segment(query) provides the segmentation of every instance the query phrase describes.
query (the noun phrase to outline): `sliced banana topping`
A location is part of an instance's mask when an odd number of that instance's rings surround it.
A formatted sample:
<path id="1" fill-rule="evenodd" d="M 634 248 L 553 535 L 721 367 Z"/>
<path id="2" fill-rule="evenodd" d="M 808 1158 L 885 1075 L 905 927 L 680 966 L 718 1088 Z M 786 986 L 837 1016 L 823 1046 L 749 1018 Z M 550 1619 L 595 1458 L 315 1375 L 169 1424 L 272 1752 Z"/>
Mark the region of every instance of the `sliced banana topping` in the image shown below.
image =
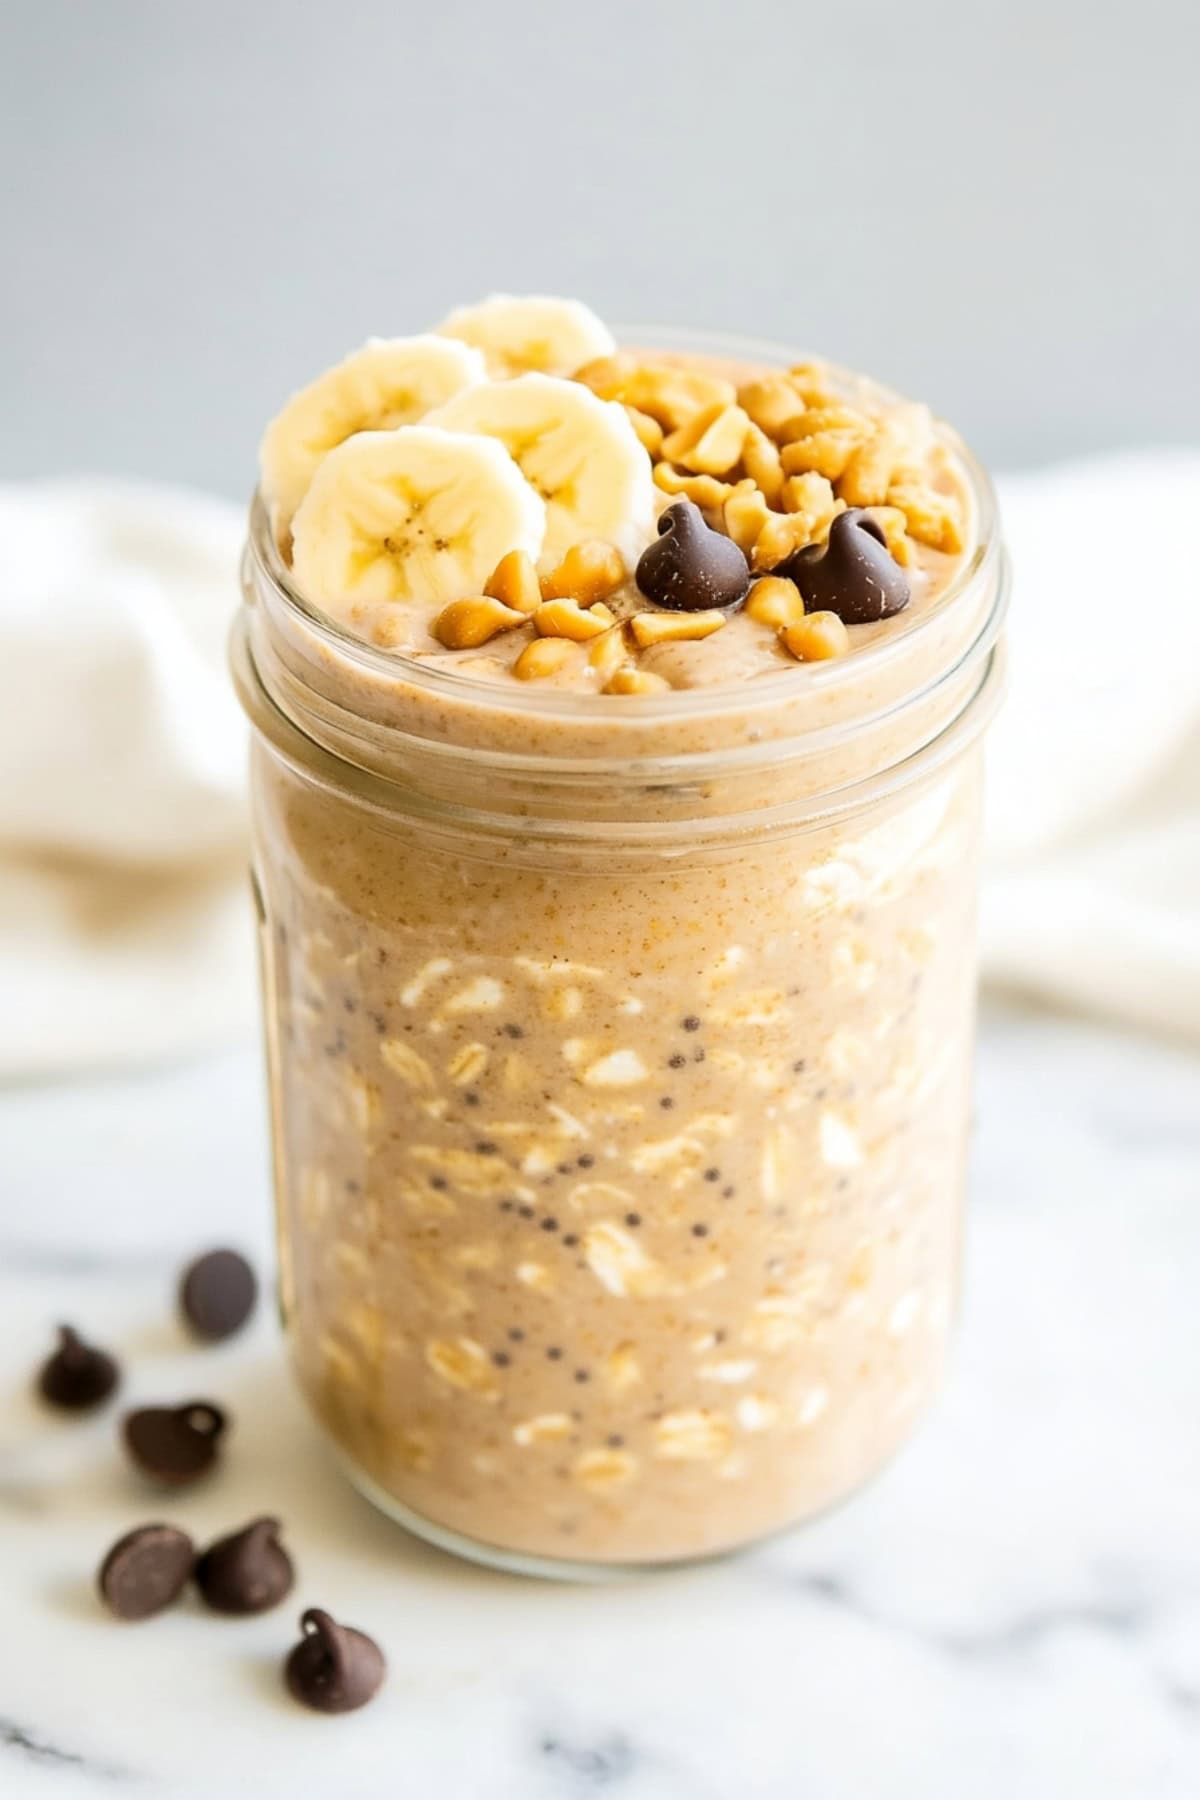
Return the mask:
<path id="1" fill-rule="evenodd" d="M 516 549 L 536 560 L 542 548 L 546 518 L 544 505 L 500 443 L 487 436 L 460 434 L 425 424 L 388 431 L 358 433 L 328 454 L 318 468 L 293 521 L 293 574 L 306 598 L 374 642 L 394 646 L 421 638 L 433 608 L 479 593 L 503 556 Z"/>
<path id="2" fill-rule="evenodd" d="M 368 430 L 385 430 L 413 424 L 461 390 L 484 379 L 487 371 L 482 354 L 468 345 L 440 335 L 425 335 L 386 340 L 373 339 L 295 394 L 266 430 L 260 452 L 262 487 L 277 532 L 287 527 L 324 458 L 353 434 Z"/>
<path id="3" fill-rule="evenodd" d="M 428 418 L 430 424 L 457 431 L 483 434 L 502 443 L 527 481 L 546 502 L 546 526 L 541 567 L 553 567 L 571 546 L 589 538 L 615 544 L 631 568 L 655 534 L 658 506 L 650 461 L 622 407 L 599 399 L 582 384 L 539 374 L 527 374 L 511 380 L 488 382 L 460 392 Z"/>
<path id="4" fill-rule="evenodd" d="M 580 301 L 561 297 L 496 294 L 474 305 L 455 309 L 436 329 L 437 333 L 475 345 L 485 354 L 490 374 L 500 378 L 529 371 L 567 376 L 592 359 L 610 354 L 615 348 L 614 338 L 602 321 Z"/>

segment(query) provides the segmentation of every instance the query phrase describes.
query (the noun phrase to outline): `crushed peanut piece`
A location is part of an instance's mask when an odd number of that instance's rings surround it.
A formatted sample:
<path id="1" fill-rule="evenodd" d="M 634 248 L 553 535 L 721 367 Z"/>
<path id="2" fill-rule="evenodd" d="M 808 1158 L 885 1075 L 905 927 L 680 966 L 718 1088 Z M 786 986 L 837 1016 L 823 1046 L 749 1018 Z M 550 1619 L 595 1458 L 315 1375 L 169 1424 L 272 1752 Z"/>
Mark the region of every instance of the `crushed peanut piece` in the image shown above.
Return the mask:
<path id="1" fill-rule="evenodd" d="M 813 471 L 834 481 L 840 478 L 854 454 L 873 434 L 874 427 L 870 417 L 842 404 L 806 410 L 787 427 L 789 435 L 781 450 L 781 463 L 786 475 Z"/>
<path id="2" fill-rule="evenodd" d="M 706 474 L 689 473 L 667 462 L 660 462 L 654 468 L 653 475 L 656 485 L 673 496 L 684 495 L 695 503 L 712 523 L 714 519 L 720 520 L 724 504 L 734 491 L 733 485 Z"/>
<path id="3" fill-rule="evenodd" d="M 883 531 L 888 551 L 896 562 L 906 567 L 913 563 L 913 544 L 907 534 L 907 522 L 904 514 L 897 506 L 881 505 L 869 509 L 871 516 Z"/>
<path id="4" fill-rule="evenodd" d="M 617 398 L 638 367 L 637 360 L 630 352 L 618 352 L 593 359 L 575 371 L 573 379 L 587 386 L 602 399 L 609 400 Z"/>
<path id="5" fill-rule="evenodd" d="M 619 396 L 622 401 L 651 416 L 668 431 L 676 430 L 698 412 L 706 408 L 736 405 L 736 392 L 733 384 L 724 378 L 694 370 L 658 365 L 641 365 L 620 384 Z"/>
<path id="6" fill-rule="evenodd" d="M 523 614 L 531 614 L 540 602 L 542 595 L 535 565 L 527 553 L 514 549 L 501 558 L 483 590 L 485 596 L 494 599 Z"/>
<path id="7" fill-rule="evenodd" d="M 625 664 L 627 653 L 623 629 L 619 625 L 610 628 L 592 642 L 588 652 L 588 660 L 603 682 L 608 679 Z"/>
<path id="8" fill-rule="evenodd" d="M 599 540 L 586 540 L 570 547 L 556 567 L 541 579 L 541 596 L 543 600 L 571 598 L 585 605 L 607 598 L 618 590 L 626 580 L 626 567 L 619 551 L 612 544 Z"/>
<path id="9" fill-rule="evenodd" d="M 575 642 L 584 642 L 607 632 L 614 621 L 611 613 L 605 608 L 603 617 L 581 608 L 578 601 L 571 599 L 556 599 L 541 603 L 533 616 L 533 622 L 539 635 L 548 638 L 570 639 Z"/>
<path id="10" fill-rule="evenodd" d="M 742 463 L 748 477 L 753 480 L 770 507 L 779 507 L 784 477 L 778 448 L 769 436 L 756 424 L 750 423 L 744 437 L 742 453 Z"/>
<path id="11" fill-rule="evenodd" d="M 932 548 L 950 554 L 957 554 L 964 548 L 965 538 L 961 509 L 956 498 L 928 486 L 905 481 L 890 487 L 886 496 L 889 506 L 897 508 L 904 514 L 909 532 L 912 537 Z"/>
<path id="12" fill-rule="evenodd" d="M 664 432 L 658 421 L 635 407 L 627 405 L 624 409 L 643 447 L 653 460 L 661 459 L 663 450 Z"/>
<path id="13" fill-rule="evenodd" d="M 539 637 L 525 647 L 513 665 L 513 675 L 523 680 L 546 678 L 561 671 L 575 653 L 576 647 L 571 640 L 563 638 L 543 638 Z"/>
<path id="14" fill-rule="evenodd" d="M 765 498 L 753 479 L 741 480 L 723 504 L 723 528 L 746 554 L 750 553 L 760 534 L 772 515 Z"/>
<path id="15" fill-rule="evenodd" d="M 836 614 L 829 612 L 817 612 L 807 616 L 796 624 L 786 627 L 781 634 L 782 641 L 793 656 L 802 661 L 826 660 L 845 654 L 850 646 L 849 634 L 844 623 Z"/>
<path id="16" fill-rule="evenodd" d="M 764 576 L 755 581 L 750 590 L 744 609 L 748 616 L 777 630 L 796 623 L 805 616 L 804 602 L 795 583 L 782 577 Z"/>
<path id="17" fill-rule="evenodd" d="M 431 628 L 433 634 L 446 648 L 454 650 L 479 647 L 499 634 L 526 623 L 526 615 L 492 597 L 471 597 L 450 603 L 438 615 Z"/>
<path id="18" fill-rule="evenodd" d="M 737 399 L 755 425 L 770 438 L 778 439 L 791 421 L 805 410 L 806 403 L 803 395 L 790 378 L 781 374 L 768 376 L 745 384 L 737 390 Z"/>
<path id="19" fill-rule="evenodd" d="M 804 548 L 813 541 L 810 517 L 805 512 L 791 514 L 770 514 L 754 543 L 751 552 L 751 564 L 755 572 L 769 571 L 775 568 L 797 550 Z"/>
<path id="20" fill-rule="evenodd" d="M 826 537 L 834 517 L 845 509 L 846 503 L 835 495 L 828 477 L 812 472 L 788 476 L 783 485 L 782 498 L 785 511 L 793 517 L 802 517 L 807 521 L 810 541 L 817 541 Z"/>
<path id="21" fill-rule="evenodd" d="M 662 676 L 650 671 L 627 666 L 618 669 L 613 673 L 604 689 L 605 694 L 622 695 L 651 695 L 670 691 L 672 684 Z"/>
<path id="22" fill-rule="evenodd" d="M 683 612 L 644 612 L 634 615 L 629 622 L 630 631 L 637 644 L 643 648 L 663 642 L 696 641 L 708 637 L 723 627 L 727 621 L 726 613 L 715 609 L 701 611 Z"/>
<path id="23" fill-rule="evenodd" d="M 717 475 L 726 474 L 740 459 L 750 422 L 744 411 L 737 405 L 718 406 L 700 412 L 664 440 L 662 454 L 665 459 L 698 473 Z"/>
<path id="24" fill-rule="evenodd" d="M 870 437 L 856 448 L 843 470 L 839 484 L 839 495 L 849 505 L 862 507 L 885 504 L 892 479 L 906 446 L 905 434 L 894 420 L 884 419 L 877 424 Z"/>

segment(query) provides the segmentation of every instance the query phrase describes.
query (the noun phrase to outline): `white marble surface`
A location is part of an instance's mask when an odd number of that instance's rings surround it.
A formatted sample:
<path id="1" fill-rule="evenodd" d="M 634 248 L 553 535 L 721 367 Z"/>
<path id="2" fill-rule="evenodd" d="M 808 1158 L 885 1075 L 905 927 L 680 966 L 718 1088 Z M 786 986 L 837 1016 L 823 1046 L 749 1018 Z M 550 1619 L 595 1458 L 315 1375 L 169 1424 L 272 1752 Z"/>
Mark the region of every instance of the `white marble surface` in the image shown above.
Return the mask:
<path id="1" fill-rule="evenodd" d="M 245 1341 L 198 1353 L 174 1324 L 169 1299 L 181 1255 L 224 1238 L 267 1253 L 266 1175 L 258 1069 L 250 1053 L 136 1079 L 0 1093 L 0 1783 L 3 1800 L 109 1794 L 464 1800 L 928 1800 L 1193 1800 L 1200 1784 L 1200 1064 L 1188 1054 L 1042 1016 L 993 1009 L 985 1020 L 966 1317 L 951 1389 L 915 1444 L 874 1488 L 819 1526 L 731 1563 L 601 1590 L 560 1588 L 474 1571 L 412 1542 L 346 1489 L 290 1392 L 268 1312 Z M 203 1539 L 262 1510 L 279 1510 L 301 1574 L 293 1603 L 252 1621 L 222 1621 L 189 1605 L 140 1626 L 112 1623 L 93 1596 L 93 1569 L 110 1540 L 139 1518 L 168 1515 Z M 48 1419 L 29 1398 L 28 1375 L 58 1317 L 71 1319 L 128 1360 L 127 1399 L 208 1394 L 229 1402 L 237 1425 L 223 1475 L 169 1505 L 141 1490 L 116 1449 L 113 1412 L 82 1425 Z M 371 1709 L 343 1720 L 304 1714 L 283 1695 L 278 1672 L 300 1605 L 316 1603 L 373 1632 L 388 1650 L 391 1680 Z"/>

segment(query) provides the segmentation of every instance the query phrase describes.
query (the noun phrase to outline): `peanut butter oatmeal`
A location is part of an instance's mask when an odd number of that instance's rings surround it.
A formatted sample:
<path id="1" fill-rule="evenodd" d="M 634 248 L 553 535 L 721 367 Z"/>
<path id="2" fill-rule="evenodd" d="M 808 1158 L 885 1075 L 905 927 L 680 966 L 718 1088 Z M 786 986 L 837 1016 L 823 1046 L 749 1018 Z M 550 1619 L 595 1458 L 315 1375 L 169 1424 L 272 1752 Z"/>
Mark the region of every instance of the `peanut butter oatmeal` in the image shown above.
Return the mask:
<path id="1" fill-rule="evenodd" d="M 1003 583 L 986 480 L 928 411 L 818 363 L 622 349 L 578 302 L 498 298 L 458 312 L 430 337 L 372 343 L 292 401 L 266 435 L 233 663 L 254 725 L 255 879 L 260 911 L 284 1306 L 300 1383 L 359 1483 L 407 1524 L 466 1553 L 557 1572 L 672 1561 L 723 1551 L 811 1516 L 855 1488 L 903 1441 L 937 1385 L 955 1301 L 971 1051 L 980 732 L 991 708 Z"/>

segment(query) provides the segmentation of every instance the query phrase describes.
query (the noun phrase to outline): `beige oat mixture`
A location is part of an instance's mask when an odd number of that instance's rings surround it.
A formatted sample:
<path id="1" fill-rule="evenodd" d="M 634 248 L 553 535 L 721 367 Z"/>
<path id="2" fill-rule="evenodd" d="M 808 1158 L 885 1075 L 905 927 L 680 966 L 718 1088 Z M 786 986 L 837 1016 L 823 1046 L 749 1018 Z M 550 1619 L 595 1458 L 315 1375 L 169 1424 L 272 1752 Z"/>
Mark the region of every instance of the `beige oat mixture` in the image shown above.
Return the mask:
<path id="1" fill-rule="evenodd" d="M 979 631 L 979 600 L 940 605 L 973 554 L 974 510 L 963 465 L 925 412 L 809 362 L 777 371 L 619 350 L 577 302 L 494 300 L 456 315 L 430 337 L 373 344 L 289 404 L 264 442 L 264 491 L 282 572 L 261 563 L 247 629 L 256 673 L 280 710 L 256 701 L 255 820 L 285 1308 L 302 1385 L 351 1465 L 402 1509 L 479 1544 L 561 1561 L 637 1563 L 717 1552 L 814 1514 L 858 1485 L 892 1453 L 937 1385 L 954 1302 L 970 1064 L 978 755 L 971 746 L 900 791 L 784 830 L 770 809 L 860 781 L 919 752 L 968 704 L 968 682 L 934 684 Z M 616 775 L 581 794 L 509 789 L 510 757 L 690 756 L 777 739 L 780 756 L 677 784 Z M 366 647 L 313 630 L 281 596 L 282 580 Z M 828 729 L 813 752 L 794 754 L 795 734 Z M 837 688 L 820 672 L 833 661 L 855 678 Z M 755 681 L 787 676 L 760 707 Z M 447 802 L 485 824 L 433 816 Z M 387 777 L 387 798 L 348 765 Z M 894 632 L 903 654 L 870 657 Z M 307 737 L 338 753 L 336 776 Z"/>

